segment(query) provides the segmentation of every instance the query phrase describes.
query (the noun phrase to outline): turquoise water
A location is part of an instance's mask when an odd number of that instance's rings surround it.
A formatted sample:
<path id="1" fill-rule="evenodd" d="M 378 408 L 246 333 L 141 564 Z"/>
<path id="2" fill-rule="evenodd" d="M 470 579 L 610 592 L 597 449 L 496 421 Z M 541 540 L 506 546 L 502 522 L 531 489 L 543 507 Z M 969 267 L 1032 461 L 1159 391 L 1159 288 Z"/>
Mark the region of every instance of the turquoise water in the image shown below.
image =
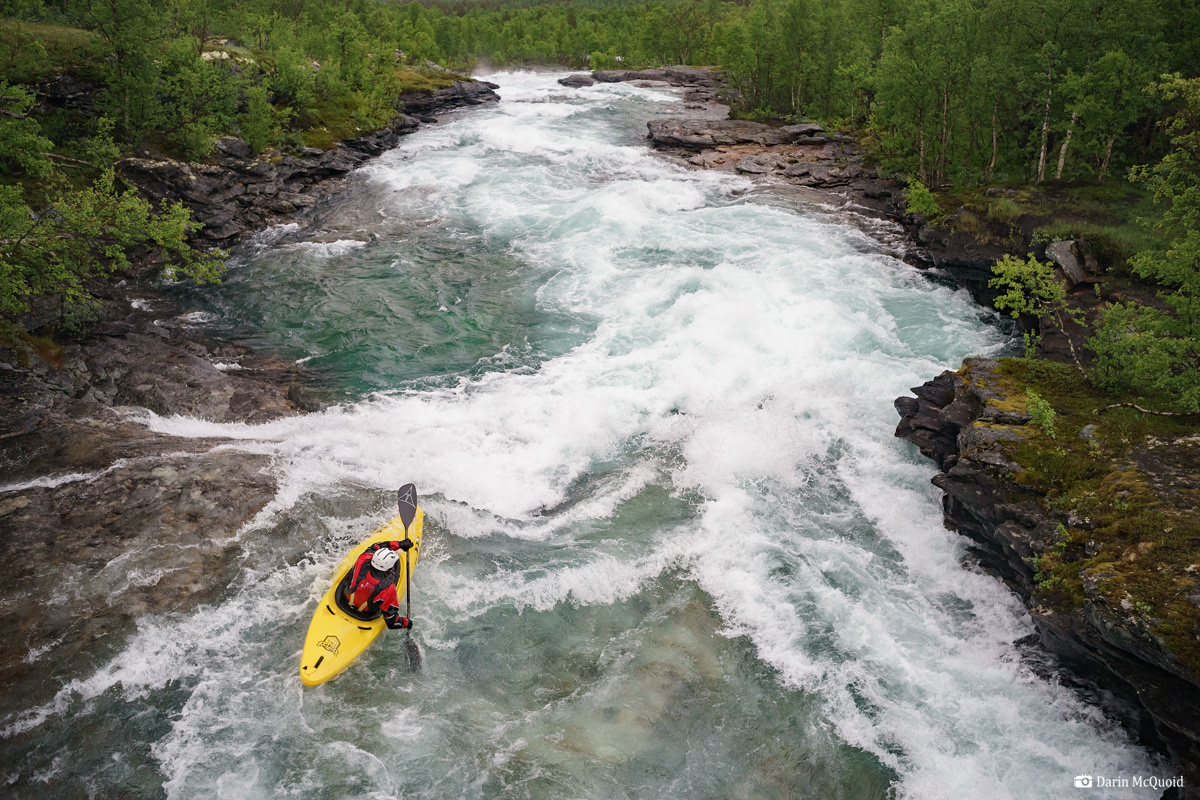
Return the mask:
<path id="1" fill-rule="evenodd" d="M 236 253 L 225 285 L 190 297 L 218 335 L 281 352 L 325 374 L 345 400 L 326 412 L 252 427 L 148 416 L 144 424 L 177 437 L 213 437 L 225 448 L 268 454 L 280 489 L 271 504 L 238 535 L 246 565 L 220 602 L 187 614 L 145 616 L 91 668 L 67 677 L 53 703 L 8 712 L 0 727 L 12 755 L 4 774 L 15 796 L 39 796 L 39 786 L 90 787 L 94 796 L 442 798 L 1048 798 L 1070 793 L 1074 774 L 1146 774 L 1157 762 L 1073 693 L 1032 673 L 1013 644 L 1033 630 L 1019 604 L 998 581 L 962 566 L 963 540 L 943 529 L 929 464 L 894 437 L 893 398 L 970 354 L 999 353 L 1010 341 L 961 293 L 931 283 L 887 254 L 857 225 L 731 176 L 685 171 L 651 154 L 641 138 L 648 118 L 680 110 L 669 90 L 619 85 L 563 90 L 550 74 L 495 75 L 504 102 L 422 130 L 354 176 L 343 193 L 320 206 L 311 227 L 275 229 Z M 409 673 L 400 636 L 388 634 L 337 681 L 305 690 L 297 677 L 299 650 L 312 609 L 341 553 L 390 515 L 391 489 L 414 480 L 428 515 L 425 552 L 412 586 L 424 671 Z"/>

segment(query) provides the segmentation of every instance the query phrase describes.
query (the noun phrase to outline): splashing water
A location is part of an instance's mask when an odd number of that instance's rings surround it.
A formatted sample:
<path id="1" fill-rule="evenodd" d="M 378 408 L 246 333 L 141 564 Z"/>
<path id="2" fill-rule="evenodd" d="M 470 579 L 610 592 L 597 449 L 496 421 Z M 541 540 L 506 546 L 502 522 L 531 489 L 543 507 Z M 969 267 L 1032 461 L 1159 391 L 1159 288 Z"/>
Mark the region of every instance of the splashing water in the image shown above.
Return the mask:
<path id="1" fill-rule="evenodd" d="M 680 110 L 669 91 L 619 85 L 563 90 L 549 74 L 496 75 L 504 102 L 419 132 L 360 172 L 309 229 L 281 229 L 242 249 L 224 286 L 197 298 L 224 335 L 291 354 L 334 377 L 347 401 L 322 413 L 251 427 L 147 416 L 150 428 L 181 437 L 220 437 L 228 447 L 271 455 L 280 491 L 239 537 L 251 556 L 222 601 L 187 614 L 142 617 L 108 661 L 68 682 L 49 705 L 12 709 L 1 723 L 7 748 L 21 751 L 4 773 L 19 788 L 73 775 L 91 793 L 178 797 L 635 798 L 1029 798 L 1062 796 L 1075 774 L 1143 774 L 1158 763 L 1072 693 L 1026 670 L 1012 644 L 1033 630 L 1018 603 L 999 582 L 961 566 L 962 540 L 943 529 L 926 462 L 893 436 L 892 398 L 970 354 L 997 354 L 1007 342 L 963 293 L 934 285 L 886 255 L 858 228 L 725 175 L 684 171 L 652 155 L 641 140 L 647 118 Z M 410 675 L 399 635 L 386 635 L 337 681 L 304 691 L 297 676 L 298 652 L 314 604 L 342 552 L 390 514 L 379 497 L 403 482 L 416 481 L 429 516 L 425 553 L 412 585 L 424 671 Z M 280 557 L 278 541 L 299 535 L 302 558 Z"/>

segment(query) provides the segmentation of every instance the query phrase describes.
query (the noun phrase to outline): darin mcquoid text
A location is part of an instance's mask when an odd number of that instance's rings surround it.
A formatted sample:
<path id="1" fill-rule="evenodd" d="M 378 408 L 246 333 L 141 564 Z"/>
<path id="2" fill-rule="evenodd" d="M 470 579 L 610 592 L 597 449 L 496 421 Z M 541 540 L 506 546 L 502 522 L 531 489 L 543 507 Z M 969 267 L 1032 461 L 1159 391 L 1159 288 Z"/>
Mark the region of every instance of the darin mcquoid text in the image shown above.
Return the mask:
<path id="1" fill-rule="evenodd" d="M 1074 784 L 1076 788 L 1150 788 L 1158 790 L 1164 790 L 1170 788 L 1184 788 L 1184 781 L 1182 777 L 1165 778 L 1156 776 L 1110 777 L 1100 776 L 1081 775 L 1075 777 Z"/>

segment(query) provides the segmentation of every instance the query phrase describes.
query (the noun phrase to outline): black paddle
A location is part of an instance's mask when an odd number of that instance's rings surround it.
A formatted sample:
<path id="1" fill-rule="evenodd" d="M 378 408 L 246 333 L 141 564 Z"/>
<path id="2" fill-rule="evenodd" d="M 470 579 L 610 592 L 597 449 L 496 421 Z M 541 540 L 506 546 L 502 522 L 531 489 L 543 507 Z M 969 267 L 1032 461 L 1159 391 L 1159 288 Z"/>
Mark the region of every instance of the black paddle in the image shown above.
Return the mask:
<path id="1" fill-rule="evenodd" d="M 409 535 L 409 528 L 415 519 L 417 508 L 417 495 L 414 483 L 408 483 L 398 489 L 398 500 L 399 514 L 405 530 L 405 538 L 399 545 L 405 553 L 406 598 L 406 615 L 411 624 L 411 586 L 410 577 L 411 573 L 409 553 L 414 544 Z M 406 650 L 408 658 L 409 667 L 412 672 L 419 672 L 421 667 L 421 655 L 418 644 L 411 638 L 411 632 L 409 628 L 406 632 Z"/>

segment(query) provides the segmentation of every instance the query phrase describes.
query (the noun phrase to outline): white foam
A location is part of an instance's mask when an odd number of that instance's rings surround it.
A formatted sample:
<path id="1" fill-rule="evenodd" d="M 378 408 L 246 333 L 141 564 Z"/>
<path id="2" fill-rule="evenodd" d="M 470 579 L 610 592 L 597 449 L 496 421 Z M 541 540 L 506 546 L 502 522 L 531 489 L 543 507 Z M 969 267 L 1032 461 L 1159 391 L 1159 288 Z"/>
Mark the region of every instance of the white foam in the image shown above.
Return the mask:
<path id="1" fill-rule="evenodd" d="M 319 259 L 328 259 L 343 256 L 367 245 L 367 241 L 356 239 L 339 239 L 334 241 L 322 242 L 298 242 L 288 246 L 292 249 L 302 252 L 309 257 Z"/>
<path id="2" fill-rule="evenodd" d="M 130 463 L 130 459 L 118 459 L 104 469 L 85 472 L 69 473 L 50 476 L 41 476 L 27 480 L 0 485 L 0 493 L 17 492 L 35 488 L 54 488 L 76 482 L 92 482 L 99 478 L 125 466 Z"/>

